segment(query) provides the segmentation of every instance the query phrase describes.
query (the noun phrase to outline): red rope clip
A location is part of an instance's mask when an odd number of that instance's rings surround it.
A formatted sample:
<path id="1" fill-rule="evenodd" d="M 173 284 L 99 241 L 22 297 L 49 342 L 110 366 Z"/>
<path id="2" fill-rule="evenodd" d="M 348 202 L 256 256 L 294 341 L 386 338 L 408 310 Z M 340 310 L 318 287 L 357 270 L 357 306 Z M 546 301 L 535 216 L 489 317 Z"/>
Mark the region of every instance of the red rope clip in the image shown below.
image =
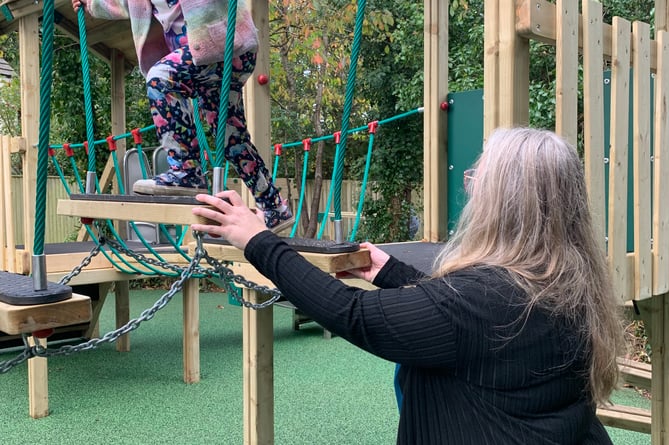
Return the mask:
<path id="1" fill-rule="evenodd" d="M 51 157 L 55 156 L 56 152 L 54 151 L 56 150 L 51 147 L 49 147 L 48 150 L 48 155 Z"/>
<path id="2" fill-rule="evenodd" d="M 143 144 L 142 143 L 142 138 L 139 127 L 135 129 L 131 130 L 131 134 L 132 134 L 135 145 Z"/>
<path id="3" fill-rule="evenodd" d="M 311 145 L 311 138 L 307 138 L 302 141 L 304 151 L 310 151 Z"/>
<path id="4" fill-rule="evenodd" d="M 333 134 L 335 143 L 338 144 L 340 143 L 341 139 L 341 131 L 338 131 Z"/>
<path id="5" fill-rule="evenodd" d="M 74 152 L 69 143 L 65 143 L 64 145 L 63 143 L 63 148 L 67 156 L 70 157 L 74 156 Z"/>
<path id="6" fill-rule="evenodd" d="M 368 129 L 370 134 L 375 134 L 378 128 L 378 121 L 373 121 L 368 124 Z"/>
<path id="7" fill-rule="evenodd" d="M 282 152 L 282 144 L 278 143 L 274 145 L 274 154 L 277 156 L 281 156 Z"/>
<path id="8" fill-rule="evenodd" d="M 106 139 L 109 149 L 110 152 L 116 151 L 117 149 L 117 145 L 116 140 L 113 139 L 113 136 L 108 136 Z"/>
<path id="9" fill-rule="evenodd" d="M 53 334 L 55 329 L 51 328 L 45 328 L 47 329 L 43 329 L 32 332 L 32 336 L 36 338 L 46 338 Z"/>
<path id="10" fill-rule="evenodd" d="M 88 154 L 89 150 L 88 143 L 86 140 L 84 143 L 83 141 L 83 146 L 85 150 L 85 153 Z"/>
<path id="11" fill-rule="evenodd" d="M 90 225 L 92 224 L 94 220 L 93 218 L 85 217 L 81 217 L 80 220 L 82 224 L 86 225 Z"/>

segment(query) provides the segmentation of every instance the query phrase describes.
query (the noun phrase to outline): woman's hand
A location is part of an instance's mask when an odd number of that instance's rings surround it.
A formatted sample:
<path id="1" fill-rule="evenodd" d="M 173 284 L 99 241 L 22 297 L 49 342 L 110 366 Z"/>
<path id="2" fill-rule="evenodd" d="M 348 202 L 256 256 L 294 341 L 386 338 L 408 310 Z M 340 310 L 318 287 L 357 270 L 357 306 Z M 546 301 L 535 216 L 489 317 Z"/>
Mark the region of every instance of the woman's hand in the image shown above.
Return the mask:
<path id="1" fill-rule="evenodd" d="M 72 5 L 75 12 L 78 12 L 79 8 L 85 4 L 80 0 L 72 0 Z"/>
<path id="2" fill-rule="evenodd" d="M 368 249 L 370 253 L 371 265 L 369 266 L 355 269 L 351 269 L 345 272 L 336 273 L 337 278 L 344 278 L 351 275 L 365 280 L 371 283 L 390 258 L 388 254 L 372 244 L 367 242 L 362 242 L 359 247 Z"/>
<path id="3" fill-rule="evenodd" d="M 263 221 L 244 204 L 240 196 L 235 191 L 228 190 L 219 193 L 215 196 L 203 194 L 197 194 L 196 199 L 201 202 L 209 205 L 214 208 L 202 207 L 196 207 L 192 209 L 193 214 L 207 219 L 209 222 L 205 224 L 191 224 L 192 230 L 205 232 L 215 236 L 221 236 L 234 246 L 243 250 L 251 238 L 267 229 Z"/>

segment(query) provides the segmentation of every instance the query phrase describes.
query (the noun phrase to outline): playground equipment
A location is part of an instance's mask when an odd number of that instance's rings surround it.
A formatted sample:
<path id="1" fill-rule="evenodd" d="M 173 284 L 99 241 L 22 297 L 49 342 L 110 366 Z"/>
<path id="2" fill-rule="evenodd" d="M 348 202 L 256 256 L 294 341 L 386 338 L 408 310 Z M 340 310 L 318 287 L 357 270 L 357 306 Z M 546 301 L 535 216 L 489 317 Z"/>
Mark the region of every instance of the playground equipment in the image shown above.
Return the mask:
<path id="1" fill-rule="evenodd" d="M 663 402 L 669 395 L 665 377 L 669 357 L 664 351 L 667 332 L 669 277 L 666 264 L 669 259 L 669 208 L 659 195 L 669 177 L 666 104 L 669 85 L 669 44 L 666 33 L 669 22 L 669 8 L 666 0 L 655 0 L 655 34 L 651 40 L 650 25 L 616 18 L 611 26 L 603 22 L 600 2 L 584 0 L 580 11 L 578 0 L 559 0 L 555 5 L 541 0 L 485 0 L 485 82 L 483 96 L 483 138 L 498 126 L 529 125 L 529 45 L 532 38 L 557 45 L 556 131 L 575 144 L 583 140 L 588 185 L 596 220 L 606 238 L 602 237 L 621 304 L 632 302 L 649 329 L 653 355 L 653 367 L 641 366 L 621 360 L 621 367 L 630 383 L 650 385 L 653 397 L 651 413 L 619 407 L 602 407 L 598 414 L 607 424 L 651 433 L 652 444 L 665 443 L 669 412 Z M 448 182 L 451 177 L 461 178 L 457 168 L 452 169 L 446 146 L 446 114 L 440 110 L 448 90 L 447 53 L 448 6 L 437 0 L 425 0 L 425 126 L 424 237 L 429 241 L 440 241 L 448 236 Z M 272 308 L 244 311 L 244 348 L 245 440 L 250 443 L 273 443 Z M 37 153 L 27 147 L 37 140 L 35 90 L 39 5 L 17 1 L 7 3 L 18 24 L 21 41 L 22 81 L 25 89 L 22 106 L 23 136 L 10 145 L 23 152 L 24 165 L 35 166 Z M 118 23 L 93 25 L 102 27 L 92 48 L 111 62 L 114 85 L 114 134 L 124 131 L 122 78 L 126 62 L 134 57 L 127 28 Z M 258 147 L 269 147 L 269 90 L 263 83 L 249 82 L 247 92 L 249 127 Z M 213 256 L 235 262 L 233 267 L 252 279 L 255 275 L 232 248 L 209 242 L 207 249 Z M 190 212 L 163 206 L 164 216 L 142 214 L 141 220 L 187 225 Z M 253 12 L 263 49 L 268 47 L 267 2 L 253 1 Z M 185 339 L 197 325 L 197 283 L 190 283 L 194 298 L 184 302 Z M 4 260 L 8 270 L 20 262 L 24 274 L 30 267 L 23 252 L 14 252 L 6 239 Z M 611 65 L 610 113 L 605 103 L 604 79 L 605 60 Z M 34 168 L 25 168 L 24 189 L 27 196 L 34 196 Z M 57 2 L 65 19 L 60 26 L 72 30 L 72 12 L 68 2 Z M 254 289 L 244 289 L 245 300 L 260 305 L 267 299 Z M 95 283 L 124 282 L 127 278 L 114 274 L 94 277 Z M 268 72 L 268 56 L 260 52 L 255 76 Z M 578 83 L 579 54 L 583 54 L 583 86 Z M 584 113 L 578 114 L 578 90 L 583 89 Z M 35 219 L 29 204 L 24 209 L 26 225 Z M 633 248 L 628 247 L 628 226 L 633 226 Z M 604 116 L 610 115 L 610 134 L 605 131 Z M 31 228 L 28 224 L 26 246 L 32 246 Z M 583 120 L 582 135 L 579 139 L 578 116 Z M 325 270 L 332 271 L 340 267 L 324 264 Z M 196 343 L 188 343 L 193 355 Z M 86 213 L 73 208 L 71 214 Z M 630 197 L 633 211 L 627 212 Z"/>

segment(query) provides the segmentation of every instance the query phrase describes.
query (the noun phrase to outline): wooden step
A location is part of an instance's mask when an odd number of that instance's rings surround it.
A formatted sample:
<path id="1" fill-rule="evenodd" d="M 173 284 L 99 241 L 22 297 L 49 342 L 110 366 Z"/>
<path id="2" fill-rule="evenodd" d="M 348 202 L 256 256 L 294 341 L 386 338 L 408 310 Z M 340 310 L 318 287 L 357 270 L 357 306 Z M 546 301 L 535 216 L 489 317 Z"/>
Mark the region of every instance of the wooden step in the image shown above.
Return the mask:
<path id="1" fill-rule="evenodd" d="M 651 411 L 644 409 L 613 404 L 597 408 L 597 415 L 602 423 L 607 426 L 649 434 L 651 433 Z"/>
<path id="2" fill-rule="evenodd" d="M 617 361 L 620 371 L 625 382 L 633 386 L 648 390 L 651 389 L 652 365 L 623 358 L 618 358 Z"/>

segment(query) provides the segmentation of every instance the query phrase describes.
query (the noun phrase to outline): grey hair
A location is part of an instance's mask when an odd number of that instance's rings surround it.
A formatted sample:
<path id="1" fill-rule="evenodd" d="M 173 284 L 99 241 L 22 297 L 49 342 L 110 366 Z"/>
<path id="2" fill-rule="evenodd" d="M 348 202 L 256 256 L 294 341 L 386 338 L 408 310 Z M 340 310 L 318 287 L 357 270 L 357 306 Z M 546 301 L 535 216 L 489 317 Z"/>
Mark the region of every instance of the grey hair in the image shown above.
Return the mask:
<path id="1" fill-rule="evenodd" d="M 477 161 L 475 178 L 468 190 L 470 197 L 461 214 L 455 234 L 435 261 L 434 277 L 441 277 L 453 271 L 476 265 L 498 266 L 509 271 L 514 280 L 528 294 L 527 313 L 535 307 L 542 308 L 563 316 L 577 327 L 588 348 L 586 356 L 590 358 L 589 388 L 594 403 L 607 401 L 618 380 L 616 356 L 624 351 L 623 329 L 604 254 L 595 234 L 589 207 L 582 163 L 575 149 L 553 132 L 527 128 L 498 129 L 489 136 L 484 151 Z"/>

